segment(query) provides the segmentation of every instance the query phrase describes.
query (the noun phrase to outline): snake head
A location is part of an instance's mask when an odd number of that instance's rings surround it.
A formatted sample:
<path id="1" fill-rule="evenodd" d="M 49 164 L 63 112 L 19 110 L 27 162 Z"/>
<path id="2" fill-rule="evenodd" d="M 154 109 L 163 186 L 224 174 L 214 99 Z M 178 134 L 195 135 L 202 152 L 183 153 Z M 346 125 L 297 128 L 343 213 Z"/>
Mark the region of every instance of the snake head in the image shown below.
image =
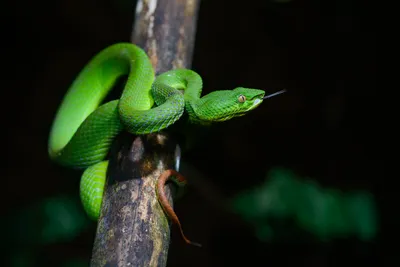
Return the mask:
<path id="1" fill-rule="evenodd" d="M 198 118 L 200 120 L 204 122 L 219 122 L 228 120 L 232 118 L 242 116 L 259 106 L 263 102 L 263 98 L 266 93 L 262 90 L 239 87 L 232 90 L 224 90 L 211 92 L 201 98 L 194 111 Z"/>

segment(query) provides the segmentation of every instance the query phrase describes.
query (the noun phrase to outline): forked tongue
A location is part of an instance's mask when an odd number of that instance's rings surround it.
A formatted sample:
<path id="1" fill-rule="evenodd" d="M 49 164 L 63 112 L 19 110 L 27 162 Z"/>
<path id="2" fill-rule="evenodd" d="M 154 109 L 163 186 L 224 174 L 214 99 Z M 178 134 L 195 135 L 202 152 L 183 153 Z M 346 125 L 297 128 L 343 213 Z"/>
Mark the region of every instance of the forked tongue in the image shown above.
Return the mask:
<path id="1" fill-rule="evenodd" d="M 284 90 L 281 90 L 277 92 L 267 95 L 263 97 L 263 100 L 269 98 L 283 93 L 286 92 L 286 89 L 282 89 Z"/>

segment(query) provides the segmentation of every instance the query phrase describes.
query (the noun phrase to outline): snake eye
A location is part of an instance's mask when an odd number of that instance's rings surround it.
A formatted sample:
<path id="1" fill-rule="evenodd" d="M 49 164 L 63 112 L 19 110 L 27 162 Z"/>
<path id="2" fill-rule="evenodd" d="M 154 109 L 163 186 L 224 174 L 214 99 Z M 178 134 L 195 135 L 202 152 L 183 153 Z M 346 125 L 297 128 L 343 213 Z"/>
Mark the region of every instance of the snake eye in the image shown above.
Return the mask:
<path id="1" fill-rule="evenodd" d="M 244 95 L 240 95 L 238 98 L 238 100 L 241 104 L 242 103 L 246 101 L 246 97 Z"/>

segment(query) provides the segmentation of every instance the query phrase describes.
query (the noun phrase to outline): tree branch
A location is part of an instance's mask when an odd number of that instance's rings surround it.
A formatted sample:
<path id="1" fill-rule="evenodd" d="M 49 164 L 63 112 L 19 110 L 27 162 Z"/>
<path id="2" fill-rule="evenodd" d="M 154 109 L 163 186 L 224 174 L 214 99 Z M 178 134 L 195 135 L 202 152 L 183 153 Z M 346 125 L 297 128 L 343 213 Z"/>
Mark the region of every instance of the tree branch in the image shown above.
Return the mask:
<path id="1" fill-rule="evenodd" d="M 199 0 L 188 0 L 184 1 L 176 0 L 145 0 L 143 1 L 138 1 L 136 12 L 136 17 L 131 38 L 132 42 L 146 50 L 156 71 L 156 74 L 177 68 L 191 68 L 192 56 L 194 45 Z"/>
<path id="2" fill-rule="evenodd" d="M 110 161 L 101 214 L 94 243 L 91 266 L 166 266 L 170 235 L 170 225 L 164 213 L 157 200 L 155 188 L 157 179 L 163 171 L 170 168 L 177 169 L 178 162 L 180 157 L 180 147 L 171 135 L 164 132 L 140 136 L 135 136 L 125 133 L 118 137 L 110 152 Z M 138 0 L 134 28 L 131 38 L 132 42 L 146 50 L 156 71 L 156 74 L 175 68 L 190 68 L 194 44 L 197 13 L 199 1 L 195 0 L 180 1 L 176 0 Z M 172 203 L 169 186 L 166 190 L 167 195 Z"/>

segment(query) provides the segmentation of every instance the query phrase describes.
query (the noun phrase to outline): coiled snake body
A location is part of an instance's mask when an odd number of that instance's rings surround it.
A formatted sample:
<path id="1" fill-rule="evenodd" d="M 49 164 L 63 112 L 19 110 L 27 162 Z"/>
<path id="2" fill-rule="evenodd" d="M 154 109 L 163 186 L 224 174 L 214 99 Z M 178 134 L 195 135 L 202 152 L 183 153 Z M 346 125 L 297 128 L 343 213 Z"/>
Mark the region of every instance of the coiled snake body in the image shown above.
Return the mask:
<path id="1" fill-rule="evenodd" d="M 68 167 L 85 169 L 81 179 L 80 194 L 84 209 L 92 219 L 98 220 L 102 199 L 108 162 L 105 158 L 115 137 L 124 130 L 137 135 L 157 132 L 168 127 L 176 122 L 186 110 L 190 122 L 196 124 L 204 124 L 226 120 L 242 115 L 255 108 L 262 103 L 265 91 L 239 87 L 232 90 L 215 91 L 201 97 L 202 79 L 196 72 L 186 69 L 179 69 L 168 71 L 156 77 L 149 59 L 143 50 L 130 43 L 120 43 L 111 46 L 98 53 L 83 69 L 69 88 L 58 110 L 51 129 L 48 148 L 50 158 L 58 163 Z M 119 77 L 128 75 L 125 87 L 119 100 L 102 103 L 105 98 Z"/>

